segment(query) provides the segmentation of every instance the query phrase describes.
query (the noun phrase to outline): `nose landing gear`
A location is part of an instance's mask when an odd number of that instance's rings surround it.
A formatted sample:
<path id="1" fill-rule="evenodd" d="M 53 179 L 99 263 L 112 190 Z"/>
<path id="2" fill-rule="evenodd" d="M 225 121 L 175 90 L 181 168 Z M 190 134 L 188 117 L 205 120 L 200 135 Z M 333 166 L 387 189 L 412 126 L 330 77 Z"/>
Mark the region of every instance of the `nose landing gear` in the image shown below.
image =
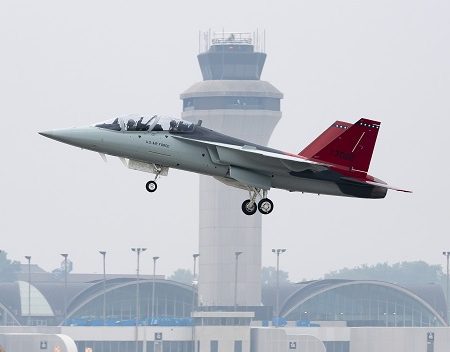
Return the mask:
<path id="1" fill-rule="evenodd" d="M 242 204 L 242 211 L 247 215 L 252 215 L 256 213 L 256 210 L 259 210 L 260 213 L 264 215 L 270 214 L 273 210 L 274 206 L 272 201 L 267 198 L 267 190 L 262 190 L 258 188 L 251 188 L 249 191 L 249 199 L 245 200 Z M 261 197 L 261 199 L 257 205 L 256 201 L 257 197 Z"/>
<path id="2" fill-rule="evenodd" d="M 146 184 L 146 190 L 151 193 L 156 191 L 157 189 L 157 183 L 154 181 L 148 181 Z"/>
<path id="3" fill-rule="evenodd" d="M 154 165 L 155 175 L 155 177 L 153 181 L 148 181 L 145 186 L 147 191 L 151 193 L 155 192 L 157 189 L 157 185 L 156 181 L 157 179 L 160 175 L 163 170 L 163 168 L 157 165 Z"/>

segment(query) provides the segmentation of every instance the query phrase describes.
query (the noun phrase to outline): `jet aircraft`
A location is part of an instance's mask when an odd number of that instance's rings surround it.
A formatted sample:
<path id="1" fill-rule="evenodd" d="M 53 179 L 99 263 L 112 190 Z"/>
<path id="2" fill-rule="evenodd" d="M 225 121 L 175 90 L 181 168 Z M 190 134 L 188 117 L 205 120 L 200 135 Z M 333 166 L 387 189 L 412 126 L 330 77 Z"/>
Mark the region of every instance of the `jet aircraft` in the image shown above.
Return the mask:
<path id="1" fill-rule="evenodd" d="M 84 149 L 98 152 L 106 162 L 106 154 L 119 157 L 128 168 L 155 174 L 154 179 L 147 182 L 145 187 L 149 193 L 157 190 L 157 177 L 168 174 L 169 167 L 211 176 L 227 185 L 243 189 L 249 191 L 249 198 L 242 203 L 242 211 L 247 215 L 253 215 L 258 210 L 263 214 L 270 214 L 274 208 L 273 203 L 268 197 L 268 191 L 273 188 L 310 193 L 363 198 L 385 198 L 388 189 L 406 192 L 408 191 L 392 187 L 367 173 L 380 127 L 380 122 L 363 118 L 353 124 L 341 121 L 335 122 L 297 155 L 270 148 L 222 134 L 202 126 L 201 121 L 194 123 L 177 119 L 154 115 L 150 117 L 118 117 L 105 122 L 86 127 L 39 132 L 43 136 Z"/>

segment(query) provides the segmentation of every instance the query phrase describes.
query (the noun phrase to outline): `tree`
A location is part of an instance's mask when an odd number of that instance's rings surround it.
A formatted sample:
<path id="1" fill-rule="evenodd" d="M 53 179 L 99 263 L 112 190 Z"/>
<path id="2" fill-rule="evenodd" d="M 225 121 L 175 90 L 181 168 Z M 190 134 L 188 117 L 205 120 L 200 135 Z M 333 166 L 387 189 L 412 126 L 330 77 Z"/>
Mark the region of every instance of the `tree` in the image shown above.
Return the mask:
<path id="1" fill-rule="evenodd" d="M 401 262 L 390 265 L 386 263 L 380 263 L 370 266 L 366 264 L 353 268 L 345 268 L 325 274 L 324 279 L 337 278 L 359 280 L 377 280 L 400 284 L 421 284 L 434 283 L 441 284 L 445 275 L 443 273 L 441 265 L 431 265 L 421 261 L 415 261 L 413 262 Z"/>
<path id="2" fill-rule="evenodd" d="M 17 273 L 20 271 L 20 263 L 17 261 L 12 261 L 7 258 L 7 253 L 3 251 L 0 251 L 0 282 L 7 282 L 14 281 L 16 278 Z"/>
<path id="3" fill-rule="evenodd" d="M 174 271 L 174 273 L 168 278 L 171 280 L 175 281 L 189 285 L 193 285 L 192 284 L 194 278 L 193 275 L 191 271 L 186 269 L 181 269 L 181 268 Z"/>
<path id="4" fill-rule="evenodd" d="M 274 267 L 263 267 L 261 273 L 262 285 L 272 286 L 276 286 L 277 274 L 276 268 Z M 279 282 L 280 286 L 287 284 L 290 282 L 288 278 L 288 272 L 281 270 L 279 270 Z"/>

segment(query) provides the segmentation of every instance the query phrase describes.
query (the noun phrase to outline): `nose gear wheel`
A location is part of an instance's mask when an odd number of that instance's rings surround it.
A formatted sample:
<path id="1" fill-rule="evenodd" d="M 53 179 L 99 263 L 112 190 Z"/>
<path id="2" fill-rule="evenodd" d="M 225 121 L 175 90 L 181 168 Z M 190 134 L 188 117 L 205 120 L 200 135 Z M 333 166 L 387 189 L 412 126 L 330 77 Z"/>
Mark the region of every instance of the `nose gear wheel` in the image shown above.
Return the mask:
<path id="1" fill-rule="evenodd" d="M 154 181 L 148 181 L 146 184 L 146 190 L 151 193 L 156 191 L 157 189 L 157 183 Z"/>

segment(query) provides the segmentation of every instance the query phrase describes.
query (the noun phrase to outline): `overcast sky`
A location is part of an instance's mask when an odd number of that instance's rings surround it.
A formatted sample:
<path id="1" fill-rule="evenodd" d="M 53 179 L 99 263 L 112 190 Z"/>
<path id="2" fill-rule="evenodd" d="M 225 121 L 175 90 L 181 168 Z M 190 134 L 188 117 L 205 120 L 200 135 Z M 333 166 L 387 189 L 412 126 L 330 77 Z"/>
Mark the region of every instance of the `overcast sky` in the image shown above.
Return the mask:
<path id="1" fill-rule="evenodd" d="M 168 177 L 160 179 L 157 193 L 149 194 L 143 188 L 150 175 L 125 169 L 117 158 L 112 158 L 105 164 L 97 154 L 55 142 L 38 135 L 38 131 L 89 124 L 129 113 L 180 115 L 182 106 L 179 94 L 202 78 L 197 61 L 199 30 L 251 31 L 265 29 L 267 60 L 262 76 L 283 92 L 282 117 L 271 138 L 270 146 L 292 152 L 298 152 L 336 119 L 353 122 L 363 116 L 383 122 L 369 173 L 394 185 L 414 190 L 413 194 L 390 192 L 384 200 L 364 200 L 301 194 L 272 189 L 270 196 L 275 204 L 274 213 L 263 218 L 263 266 L 274 265 L 273 247 L 288 248 L 281 261 L 282 269 L 289 270 L 291 280 L 316 278 L 331 270 L 368 263 L 422 260 L 436 264 L 443 263 L 442 250 L 450 250 L 449 209 L 450 59 L 450 4 L 449 0 L 305 1 L 72 1 L 0 1 L 0 116 L 1 120 L 0 249 L 6 250 L 12 259 L 24 261 L 25 254 L 48 271 L 60 266 L 60 253 L 68 252 L 77 272 L 101 272 L 100 249 L 108 251 L 108 272 L 133 273 L 136 260 L 129 248 L 135 246 L 150 248 L 142 257 L 143 273 L 151 273 L 151 256 L 159 255 L 158 272 L 168 275 L 179 267 L 192 268 L 192 255 L 198 248 L 198 175 L 171 170 Z"/>

